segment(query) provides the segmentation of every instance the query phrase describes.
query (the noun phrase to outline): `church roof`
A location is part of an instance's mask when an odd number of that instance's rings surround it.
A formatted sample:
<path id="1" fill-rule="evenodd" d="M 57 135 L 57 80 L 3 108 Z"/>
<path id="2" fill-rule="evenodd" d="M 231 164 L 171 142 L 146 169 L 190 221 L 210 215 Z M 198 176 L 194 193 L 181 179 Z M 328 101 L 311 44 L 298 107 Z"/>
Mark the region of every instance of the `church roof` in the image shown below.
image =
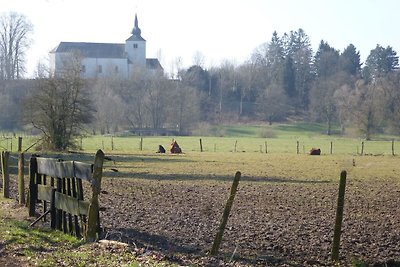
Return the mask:
<path id="1" fill-rule="evenodd" d="M 156 58 L 149 58 L 147 59 L 146 60 L 146 67 L 149 69 L 163 69 L 158 59 Z"/>
<path id="2" fill-rule="evenodd" d="M 98 43 L 76 42 L 61 42 L 58 46 L 51 51 L 51 53 L 67 53 L 78 52 L 83 56 L 89 58 L 126 58 L 125 51 L 125 44 L 107 43 Z"/>

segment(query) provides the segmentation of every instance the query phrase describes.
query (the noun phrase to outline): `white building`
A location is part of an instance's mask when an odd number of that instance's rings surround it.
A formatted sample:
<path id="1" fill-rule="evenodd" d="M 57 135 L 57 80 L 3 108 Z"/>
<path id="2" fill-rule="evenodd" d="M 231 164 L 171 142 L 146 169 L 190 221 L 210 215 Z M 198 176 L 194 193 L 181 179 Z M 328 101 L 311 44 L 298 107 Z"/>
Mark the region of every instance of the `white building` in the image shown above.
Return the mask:
<path id="1" fill-rule="evenodd" d="M 137 15 L 135 15 L 134 27 L 132 31 L 132 35 L 123 43 L 98 43 L 76 42 L 62 42 L 50 52 L 50 63 L 52 72 L 56 74 L 62 72 L 67 67 L 72 55 L 76 55 L 80 60 L 82 76 L 86 78 L 106 77 L 112 75 L 119 75 L 128 78 L 133 72 L 145 70 L 151 73 L 162 73 L 163 69 L 157 58 L 146 58 L 146 40 L 142 38 L 140 29 L 138 25 Z"/>

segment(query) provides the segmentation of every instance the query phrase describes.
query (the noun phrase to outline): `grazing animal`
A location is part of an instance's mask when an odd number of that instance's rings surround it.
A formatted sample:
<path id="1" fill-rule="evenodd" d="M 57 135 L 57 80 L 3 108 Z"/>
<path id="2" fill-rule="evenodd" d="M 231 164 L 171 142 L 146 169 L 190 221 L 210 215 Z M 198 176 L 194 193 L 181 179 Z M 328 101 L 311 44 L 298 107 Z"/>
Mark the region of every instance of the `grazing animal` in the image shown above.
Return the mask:
<path id="1" fill-rule="evenodd" d="M 321 150 L 318 148 L 312 148 L 310 151 L 310 155 L 320 155 L 321 154 Z"/>
<path id="2" fill-rule="evenodd" d="M 173 139 L 171 145 L 170 152 L 174 154 L 178 154 L 183 152 L 182 151 L 177 142 L 175 142 L 177 141 Z"/>
<path id="3" fill-rule="evenodd" d="M 161 145 L 160 144 L 157 152 L 158 153 L 165 153 L 166 152 L 165 148 Z"/>

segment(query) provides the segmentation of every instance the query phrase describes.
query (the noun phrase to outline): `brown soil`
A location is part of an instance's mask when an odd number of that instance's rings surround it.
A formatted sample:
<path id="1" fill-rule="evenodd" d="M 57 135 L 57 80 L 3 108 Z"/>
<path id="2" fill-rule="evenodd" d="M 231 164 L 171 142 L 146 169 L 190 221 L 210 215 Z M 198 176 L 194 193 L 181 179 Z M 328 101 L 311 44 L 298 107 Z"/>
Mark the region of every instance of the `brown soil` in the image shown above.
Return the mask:
<path id="1" fill-rule="evenodd" d="M 220 252 L 225 262 L 232 259 L 245 265 L 280 266 L 312 266 L 331 265 L 330 258 L 338 185 L 331 183 L 272 179 L 267 183 L 243 176 L 227 226 Z M 205 257 L 210 249 L 221 218 L 224 205 L 229 193 L 231 182 L 214 179 L 203 181 L 146 180 L 109 178 L 104 180 L 103 189 L 109 193 L 101 195 L 101 202 L 106 209 L 101 215 L 106 238 L 118 240 L 164 252 L 172 259 L 180 260 L 188 258 L 194 260 Z M 361 181 L 347 183 L 347 189 L 341 248 L 341 261 L 348 264 L 357 259 L 376 266 L 400 266 L 400 187 L 388 182 L 374 182 L 373 186 Z"/>
<path id="2" fill-rule="evenodd" d="M 202 266 L 331 266 L 330 257 L 338 184 L 329 182 L 316 182 L 286 179 L 270 179 L 266 182 L 253 177 L 242 177 L 223 239 L 219 257 L 213 258 L 208 256 L 230 189 L 231 181 L 220 177 L 211 177 L 205 180 L 174 180 L 103 178 L 103 192 L 99 201 L 106 210 L 101 212 L 101 224 L 104 229 L 104 238 L 124 242 L 136 247 L 162 254 L 164 258 L 182 265 L 195 264 Z M 400 266 L 400 185 L 377 180 L 372 182 L 352 181 L 347 183 L 345 209 L 340 255 L 341 262 L 345 266 L 357 260 L 366 262 L 372 266 Z M 23 266 L 23 262 L 17 262 L 12 254 L 2 255 L 0 246 L 0 266 Z M 26 218 L 26 213 L 21 212 L 21 219 Z M 17 197 L 14 189 L 11 196 Z"/>

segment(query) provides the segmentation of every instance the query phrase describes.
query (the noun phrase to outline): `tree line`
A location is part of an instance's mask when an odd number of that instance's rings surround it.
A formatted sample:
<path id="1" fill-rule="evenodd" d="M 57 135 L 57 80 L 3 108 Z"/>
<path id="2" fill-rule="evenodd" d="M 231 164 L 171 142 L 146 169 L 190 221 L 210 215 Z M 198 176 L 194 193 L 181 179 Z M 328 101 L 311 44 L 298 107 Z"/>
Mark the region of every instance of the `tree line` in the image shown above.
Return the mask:
<path id="1" fill-rule="evenodd" d="M 369 139 L 376 133 L 385 132 L 396 134 L 400 133 L 400 76 L 397 53 L 389 46 L 383 47 L 377 43 L 363 64 L 360 59 L 360 53 L 354 45 L 350 44 L 341 51 L 322 39 L 316 52 L 312 50 L 309 36 L 301 29 L 280 35 L 274 31 L 270 40 L 254 50 L 246 62 L 239 64 L 226 61 L 217 66 L 205 68 L 200 60 L 188 68 L 182 68 L 178 59 L 175 65 L 177 72 L 173 75 L 148 75 L 145 70 L 138 70 L 127 79 L 112 74 L 106 78 L 86 79 L 81 78 L 81 65 L 79 55 L 72 55 L 63 74 L 55 76 L 48 71 L 48 66 L 38 65 L 36 79 L 21 82 L 25 52 L 29 45 L 28 33 L 33 29 L 27 18 L 15 14 L 1 17 L 0 42 L 0 110 L 12 109 L 14 113 L 0 112 L 0 128 L 5 129 L 19 129 L 29 126 L 42 134 L 51 148 L 62 149 L 73 146 L 73 137 L 84 132 L 107 134 L 125 131 L 139 133 L 144 129 L 151 129 L 155 133 L 165 133 L 166 128 L 172 134 L 190 134 L 201 125 L 255 121 L 265 121 L 271 124 L 289 119 L 322 122 L 326 124 L 326 134 L 332 134 L 333 125 L 339 125 L 342 133 L 356 129 L 360 137 Z M 16 25 L 13 20 L 25 22 L 17 24 L 22 28 L 20 38 L 10 38 L 24 42 L 10 47 L 20 47 L 11 53 L 5 42 L 5 36 L 9 36 L 10 25 Z"/>

